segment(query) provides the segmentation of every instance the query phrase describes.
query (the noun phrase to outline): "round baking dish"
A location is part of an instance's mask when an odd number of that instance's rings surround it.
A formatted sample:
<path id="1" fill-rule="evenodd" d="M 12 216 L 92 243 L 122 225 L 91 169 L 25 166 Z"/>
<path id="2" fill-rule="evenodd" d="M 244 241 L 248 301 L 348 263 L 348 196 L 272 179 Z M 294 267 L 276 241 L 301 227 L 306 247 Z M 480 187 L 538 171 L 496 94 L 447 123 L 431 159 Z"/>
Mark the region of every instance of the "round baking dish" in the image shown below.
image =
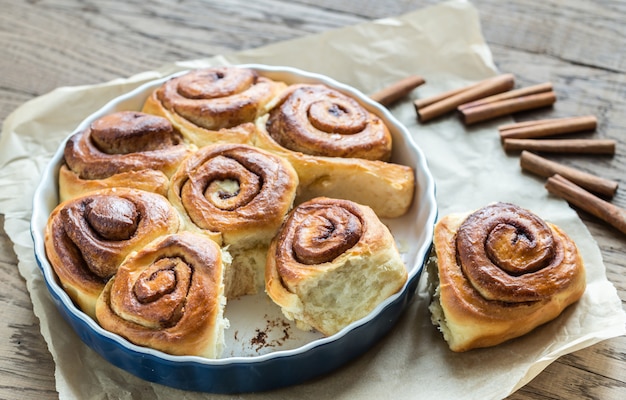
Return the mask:
<path id="1" fill-rule="evenodd" d="M 145 380 L 185 390 L 218 393 L 236 393 L 262 391 L 293 385 L 330 373 L 366 351 L 392 329 L 413 296 L 432 243 L 432 231 L 437 212 L 434 181 L 422 152 L 413 141 L 408 131 L 388 110 L 355 89 L 325 76 L 291 68 L 253 64 L 240 66 L 254 69 L 261 75 L 288 83 L 323 83 L 354 97 L 365 107 L 379 116 L 387 123 L 393 136 L 392 162 L 411 166 L 415 169 L 416 186 L 414 200 L 409 212 L 401 218 L 383 221 L 391 228 L 408 270 L 409 279 L 400 292 L 384 301 L 366 317 L 351 324 L 332 336 L 324 337 L 314 332 L 301 332 L 281 316 L 280 310 L 269 301 L 264 293 L 230 301 L 226 308 L 226 316 L 232 324 L 226 333 L 227 350 L 221 359 L 210 359 L 194 356 L 174 356 L 148 348 L 135 345 L 125 339 L 102 328 L 92 319 L 77 308 L 59 284 L 55 274 L 45 255 L 43 233 L 49 214 L 58 203 L 58 172 L 62 162 L 65 143 L 61 143 L 45 171 L 34 196 L 31 230 L 36 258 L 52 298 L 62 317 L 70 324 L 81 340 L 112 364 Z M 80 124 L 75 131 L 84 129 L 95 119 L 113 112 L 125 110 L 140 110 L 148 95 L 171 76 L 148 83 L 111 101 Z"/>

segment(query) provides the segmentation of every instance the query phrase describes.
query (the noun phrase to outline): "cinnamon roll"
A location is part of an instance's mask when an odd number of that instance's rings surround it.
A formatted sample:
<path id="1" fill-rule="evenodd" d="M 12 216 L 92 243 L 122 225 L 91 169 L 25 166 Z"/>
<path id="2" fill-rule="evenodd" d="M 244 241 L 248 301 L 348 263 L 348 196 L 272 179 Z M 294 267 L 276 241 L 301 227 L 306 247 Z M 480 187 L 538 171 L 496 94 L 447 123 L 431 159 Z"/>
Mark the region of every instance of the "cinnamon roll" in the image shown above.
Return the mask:
<path id="1" fill-rule="evenodd" d="M 347 200 L 324 198 L 317 198 L 293 208 L 280 230 L 271 243 L 267 258 L 265 277 L 267 294 L 280 307 L 287 318 L 295 321 L 298 327 L 305 330 L 314 329 L 326 335 L 332 335 L 351 323 L 366 316 L 380 303 L 400 290 L 407 280 L 407 272 L 391 233 L 370 208 Z"/>
<path id="2" fill-rule="evenodd" d="M 461 352 L 476 348 L 493 346 L 525 334 L 560 315 L 565 308 L 579 299 L 585 290 L 585 272 L 583 262 L 576 245 L 559 227 L 542 219 L 530 211 L 509 203 L 494 203 L 469 214 L 452 214 L 444 217 L 436 224 L 434 236 L 436 263 L 430 263 L 429 273 L 434 291 L 433 300 L 430 306 L 433 323 L 439 327 L 451 350 Z"/>
<path id="3" fill-rule="evenodd" d="M 64 165 L 60 168 L 59 183 L 61 202 L 90 191 L 110 187 L 130 187 L 151 191 L 165 195 L 170 177 L 178 165 L 191 151 L 189 147 L 183 143 L 182 137 L 165 118 L 132 111 L 121 111 L 100 118 L 91 123 L 88 128 L 71 136 L 66 143 L 64 151 Z"/>
<path id="4" fill-rule="evenodd" d="M 194 355 L 218 359 L 224 346 L 224 330 L 229 324 L 222 314 L 226 303 L 223 291 L 223 267 L 220 249 L 216 243 L 204 236 L 181 232 L 161 237 L 127 258 L 107 284 L 97 302 L 96 317 L 99 324 L 105 329 L 120 335 L 135 344 L 152 348 L 174 355 Z"/>
<path id="5" fill-rule="evenodd" d="M 152 93 L 144 104 L 143 111 L 168 118 L 183 134 L 191 142 L 201 146 L 217 142 L 245 143 L 249 141 L 254 129 L 252 124 L 257 117 L 266 112 L 267 105 L 285 88 L 285 84 L 260 76 L 252 69 L 229 66 L 193 70 L 180 76 L 170 79 Z"/>
<path id="6" fill-rule="evenodd" d="M 254 293 L 263 283 L 263 271 L 267 246 L 292 206 L 298 184 L 297 173 L 287 161 L 266 151 L 244 144 L 217 144 L 204 147 L 186 160 L 172 178 L 169 193 L 170 201 L 179 211 L 188 230 L 217 233 L 233 259 L 227 272 L 226 291 L 228 297 Z"/>
<path id="7" fill-rule="evenodd" d="M 390 132 L 381 119 L 368 111 L 354 99 L 324 85 L 292 85 L 271 108 L 270 113 L 257 119 L 257 133 L 254 137 L 254 145 L 277 154 L 289 161 L 298 173 L 300 185 L 296 204 L 318 197 L 326 197 L 347 199 L 371 207 L 379 217 L 394 218 L 404 215 L 412 204 L 415 187 L 414 171 L 410 167 L 388 162 L 392 144 Z"/>
<path id="8" fill-rule="evenodd" d="M 267 125 L 267 132 L 280 145 L 290 150 L 316 156 L 355 158 L 388 161 L 391 155 L 392 138 L 388 129 L 381 119 L 368 111 L 354 99 L 336 90 L 321 84 L 313 85 L 298 84 L 290 86 L 281 96 L 281 100 L 271 109 Z"/>
<path id="9" fill-rule="evenodd" d="M 47 256 L 63 288 L 82 311 L 93 317 L 96 300 L 106 283 L 116 272 L 119 266 L 128 254 L 139 249 L 161 235 L 177 231 L 179 227 L 178 215 L 165 197 L 149 192 L 127 188 L 115 188 L 92 192 L 61 203 L 51 213 L 45 231 L 45 247 Z"/>

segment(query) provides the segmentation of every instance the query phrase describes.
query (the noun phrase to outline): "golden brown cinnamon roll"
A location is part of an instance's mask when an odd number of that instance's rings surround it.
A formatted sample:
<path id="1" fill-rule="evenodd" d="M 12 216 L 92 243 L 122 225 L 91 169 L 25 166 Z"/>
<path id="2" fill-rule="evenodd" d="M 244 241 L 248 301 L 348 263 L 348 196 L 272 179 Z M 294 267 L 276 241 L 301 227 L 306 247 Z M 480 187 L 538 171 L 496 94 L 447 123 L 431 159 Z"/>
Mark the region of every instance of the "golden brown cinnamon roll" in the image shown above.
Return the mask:
<path id="1" fill-rule="evenodd" d="M 107 115 L 96 120 L 85 130 L 77 133 L 68 139 L 64 151 L 64 164 L 60 169 L 59 184 L 61 201 L 69 199 L 90 191 L 110 187 L 131 187 L 166 195 L 169 178 L 183 158 L 190 153 L 189 147 L 184 144 L 181 136 L 165 118 L 132 111 L 123 111 Z"/>
<path id="2" fill-rule="evenodd" d="M 247 143 L 254 128 L 250 124 L 260 115 L 266 112 L 267 105 L 284 88 L 286 84 L 261 77 L 252 69 L 228 66 L 194 70 L 169 80 L 156 90 L 147 100 L 143 109 L 146 112 L 166 117 L 178 128 L 189 141 L 200 146 L 218 142 Z"/>
<path id="3" fill-rule="evenodd" d="M 383 121 L 350 97 L 323 85 L 292 85 L 271 108 L 270 113 L 257 119 L 254 145 L 277 154 L 289 161 L 297 171 L 300 183 L 296 204 L 318 197 L 326 197 L 347 199 L 371 207 L 379 217 L 394 218 L 404 215 L 412 204 L 415 187 L 415 178 L 413 169 L 407 166 L 390 163 L 386 161 L 391 153 L 391 136 Z"/>
<path id="4" fill-rule="evenodd" d="M 186 160 L 172 178 L 169 193 L 169 200 L 180 212 L 187 229 L 217 233 L 233 258 L 232 266 L 227 271 L 226 292 L 229 297 L 256 292 L 257 286 L 262 285 L 266 249 L 292 205 L 298 184 L 297 174 L 291 165 L 283 159 L 266 151 L 243 144 L 217 144 L 204 147 Z"/>
<path id="5" fill-rule="evenodd" d="M 429 278 L 433 279 L 434 296 L 430 307 L 433 323 L 439 327 L 452 351 L 465 351 L 475 348 L 494 346 L 510 339 L 524 335 L 538 326 L 556 318 L 567 306 L 577 301 L 585 291 L 585 272 L 582 259 L 574 242 L 557 226 L 545 221 L 530 211 L 509 203 L 494 203 L 469 214 L 451 214 L 441 219 L 435 227 L 434 242 L 437 263 L 429 266 Z"/>
<path id="6" fill-rule="evenodd" d="M 154 193 L 127 188 L 115 188 L 97 191 L 63 202 L 54 209 L 49 218 L 45 233 L 45 247 L 47 256 L 64 289 L 81 310 L 93 317 L 96 299 L 106 283 L 116 272 L 119 266 L 128 254 L 141 248 L 154 239 L 164 234 L 177 231 L 179 227 L 179 220 L 176 212 L 165 197 Z"/>
<path id="7" fill-rule="evenodd" d="M 127 258 L 119 268 L 117 273 L 107 284 L 97 302 L 96 311 L 97 320 L 104 329 L 119 334 L 133 343 L 176 355 L 196 355 L 211 358 L 219 357 L 223 348 L 223 332 L 229 322 L 224 319 L 223 312 L 226 300 L 223 294 L 223 268 L 220 249 L 216 243 L 205 236 L 182 232 L 161 237 Z"/>
<path id="8" fill-rule="evenodd" d="M 265 129 L 266 116 L 258 119 L 255 145 L 274 153 L 289 161 L 297 171 L 299 182 L 298 196 L 295 203 L 301 203 L 317 197 L 325 197 L 345 199 L 371 207 L 380 218 L 396 218 L 405 214 L 412 204 L 415 190 L 415 172 L 411 167 L 382 161 L 351 158 L 313 156 L 287 149 L 281 146 L 271 138 Z"/>
<path id="9" fill-rule="evenodd" d="M 365 316 L 384 300 L 399 291 L 407 281 L 407 272 L 390 231 L 370 208 L 347 200 L 316 198 L 293 209 L 279 232 L 273 240 L 268 252 L 265 277 L 266 291 L 272 300 L 280 306 L 286 318 L 296 321 L 298 327 L 307 330 L 313 328 L 327 335 L 332 335 L 351 323 Z"/>
<path id="10" fill-rule="evenodd" d="M 281 99 L 271 110 L 267 125 L 267 132 L 277 143 L 290 150 L 316 156 L 355 158 L 386 161 L 390 158 L 392 146 L 392 138 L 388 129 L 381 119 L 368 111 L 354 99 L 336 90 L 321 84 L 313 85 L 300 84 L 291 86 L 281 95 Z"/>

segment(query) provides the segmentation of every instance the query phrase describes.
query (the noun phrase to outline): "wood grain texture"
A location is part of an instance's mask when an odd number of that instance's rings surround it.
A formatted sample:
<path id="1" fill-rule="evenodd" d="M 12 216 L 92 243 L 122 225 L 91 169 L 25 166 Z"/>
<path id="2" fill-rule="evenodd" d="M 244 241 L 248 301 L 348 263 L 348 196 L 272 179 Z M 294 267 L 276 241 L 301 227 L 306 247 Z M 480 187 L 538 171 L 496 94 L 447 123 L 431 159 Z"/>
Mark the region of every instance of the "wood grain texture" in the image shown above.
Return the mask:
<path id="1" fill-rule="evenodd" d="M 238 51 L 376 19 L 402 14 L 438 2 L 430 0 L 307 0 L 205 1 L 37 0 L 20 1 L 0 0 L 0 47 L 4 51 L 0 66 L 0 119 L 4 120 L 19 105 L 57 87 L 98 83 L 133 74 L 179 60 L 201 58 Z M 593 114 L 598 117 L 598 128 L 593 137 L 617 140 L 617 152 L 613 157 L 549 155 L 550 159 L 620 182 L 620 188 L 611 202 L 626 209 L 626 23 L 626 1 L 546 0 L 475 0 L 485 37 L 500 71 L 514 73 L 520 86 L 552 81 L 558 100 L 553 108 L 515 115 L 518 120 Z M 18 273 L 12 245 L 4 232 L 0 229 L 0 271 L 3 287 L 0 297 L 0 309 L 5 323 L 0 325 L 0 398 L 58 399 L 54 384 L 54 364 L 39 331 L 25 283 Z M 626 337 L 619 337 L 559 358 L 532 381 L 512 395 L 509 399 L 620 399 L 626 397 Z M 615 284 L 622 302 L 626 305 L 626 237 L 585 212 L 578 212 L 601 248 L 609 279 Z"/>
<path id="2" fill-rule="evenodd" d="M 5 323 L 0 324 L 0 353 L 1 358 L 0 365 L 0 398 L 5 399 L 32 398 L 52 398 L 56 397 L 54 378 L 54 364 L 45 342 L 39 331 L 38 320 L 33 313 L 31 301 L 24 282 L 17 269 L 17 258 L 12 249 L 12 244 L 3 229 L 0 238 L 0 272 L 2 287 L 0 294 L 0 302 L 1 318 Z M 4 227 L 4 215 L 0 219 L 0 225 Z"/>

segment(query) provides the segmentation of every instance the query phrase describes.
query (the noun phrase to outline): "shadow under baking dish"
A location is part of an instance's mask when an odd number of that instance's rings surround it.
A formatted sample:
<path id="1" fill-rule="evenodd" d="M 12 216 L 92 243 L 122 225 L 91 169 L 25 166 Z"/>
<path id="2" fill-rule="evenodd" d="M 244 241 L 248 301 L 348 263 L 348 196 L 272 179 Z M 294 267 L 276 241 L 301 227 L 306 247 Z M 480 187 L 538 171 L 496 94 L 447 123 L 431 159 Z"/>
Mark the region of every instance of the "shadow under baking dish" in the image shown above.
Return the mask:
<path id="1" fill-rule="evenodd" d="M 236 393 L 264 391 L 297 384 L 330 373 L 366 351 L 383 337 L 394 326 L 416 291 L 417 284 L 432 243 L 432 232 L 437 212 L 434 181 L 422 152 L 413 141 L 407 129 L 385 109 L 355 89 L 324 76 L 287 67 L 279 67 L 253 64 L 240 66 L 254 69 L 264 76 L 289 83 L 324 83 L 358 99 L 362 105 L 382 118 L 390 128 L 394 141 L 392 162 L 412 166 L 415 171 L 417 184 L 413 203 L 409 213 L 400 218 L 384 221 L 392 231 L 407 267 L 409 278 L 402 290 L 382 303 L 367 316 L 328 338 L 317 333 L 300 331 L 284 318 L 279 310 L 264 293 L 246 298 L 230 300 L 225 312 L 231 323 L 230 328 L 225 332 L 227 349 L 222 359 L 210 359 L 194 356 L 174 356 L 152 349 L 135 345 L 120 336 L 104 330 L 95 321 L 79 310 L 61 287 L 54 272 L 45 255 L 43 235 L 48 216 L 58 203 L 58 172 L 63 160 L 63 150 L 65 143 L 61 144 L 44 172 L 34 196 L 31 226 L 35 255 L 54 303 L 65 320 L 70 324 L 81 340 L 112 364 L 145 380 L 184 390 L 218 393 Z M 75 131 L 83 130 L 95 119 L 113 112 L 125 110 L 140 110 L 148 95 L 170 77 L 166 77 L 143 85 L 132 91 L 111 101 L 80 124 Z"/>

